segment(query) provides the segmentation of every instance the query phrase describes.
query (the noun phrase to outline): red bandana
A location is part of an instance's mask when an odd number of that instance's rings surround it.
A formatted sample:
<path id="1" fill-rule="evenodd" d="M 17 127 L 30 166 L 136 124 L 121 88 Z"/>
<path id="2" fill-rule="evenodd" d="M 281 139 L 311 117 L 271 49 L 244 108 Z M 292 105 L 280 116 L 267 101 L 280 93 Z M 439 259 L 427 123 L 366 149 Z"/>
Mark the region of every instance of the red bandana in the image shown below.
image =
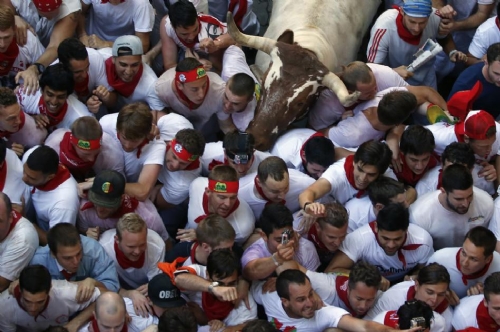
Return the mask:
<path id="1" fill-rule="evenodd" d="M 299 151 L 304 169 L 305 173 L 309 175 L 311 175 L 307 172 L 306 161 L 304 157 L 305 146 L 309 141 L 310 140 L 315 137 L 324 137 L 323 133 L 317 132 L 312 135 L 305 141 L 301 147 L 300 151 Z"/>
<path id="2" fill-rule="evenodd" d="M 466 136 L 463 134 L 465 130 L 464 129 L 465 123 L 464 121 L 460 121 L 454 125 L 454 130 L 457 140 L 457 141 L 462 143 L 465 142 L 464 136 Z"/>
<path id="3" fill-rule="evenodd" d="M 484 305 L 484 301 L 481 301 L 478 306 L 476 310 L 476 317 L 478 325 L 478 326 L 482 331 L 487 332 L 496 332 L 500 329 L 500 325 L 498 325 L 490 315 L 489 315 L 487 307 Z"/>
<path id="4" fill-rule="evenodd" d="M 254 179 L 254 183 L 257 191 L 262 198 L 266 201 L 267 201 L 266 205 L 273 203 L 272 201 L 268 199 L 266 195 L 264 193 L 261 186 L 260 185 L 257 180 L 257 175 Z M 280 204 L 285 205 L 286 203 L 286 199 L 285 201 L 284 199 L 279 202 L 276 204 Z"/>
<path id="5" fill-rule="evenodd" d="M 127 98 L 132 95 L 136 88 L 142 76 L 143 70 L 143 65 L 141 61 L 139 68 L 137 73 L 131 82 L 125 82 L 120 79 L 116 73 L 114 65 L 112 61 L 113 57 L 109 57 L 105 62 L 106 72 L 108 84 L 121 95 Z"/>
<path id="6" fill-rule="evenodd" d="M 55 114 L 54 114 L 49 111 L 47 106 L 43 98 L 43 96 L 41 96 L 38 105 L 40 114 L 43 114 L 47 116 L 49 120 L 49 124 L 48 127 L 56 126 L 57 125 L 61 122 L 62 122 L 66 114 L 68 109 L 68 104 L 66 100 L 64 104 L 60 109 L 59 113 Z"/>
<path id="7" fill-rule="evenodd" d="M 14 213 L 13 220 L 5 237 L 7 237 L 15 227 L 20 219 L 22 218 L 22 215 L 17 212 L 18 211 L 12 210 Z"/>
<path id="8" fill-rule="evenodd" d="M 402 161 L 402 172 L 395 173 L 399 181 L 403 183 L 414 187 L 417 183 L 425 174 L 428 170 L 436 166 L 438 162 L 435 154 L 433 152 L 431 155 L 429 161 L 427 165 L 421 174 L 415 174 L 409 167 L 406 162 L 404 154 L 400 152 L 400 157 Z"/>
<path id="9" fill-rule="evenodd" d="M 223 162 L 213 159 L 210 163 L 208 167 L 208 170 L 211 171 L 215 166 L 222 165 L 228 165 L 227 160 L 228 159 L 224 158 L 224 162 Z"/>
<path id="10" fill-rule="evenodd" d="M 202 292 L 202 307 L 209 321 L 215 319 L 223 321 L 229 314 L 234 308 L 234 304 L 230 301 L 221 301 L 211 294 L 207 292 Z"/>
<path id="11" fill-rule="evenodd" d="M 72 277 L 76 275 L 76 271 L 75 273 L 71 273 L 67 271 L 64 269 L 60 271 L 63 276 L 64 276 L 67 281 L 69 281 Z"/>
<path id="12" fill-rule="evenodd" d="M 26 312 L 27 312 L 21 302 L 21 292 L 20 287 L 18 284 L 14 289 L 14 294 L 13 294 L 20 308 Z M 47 318 L 41 314 L 47 309 L 50 301 L 50 295 L 49 295 L 43 308 L 38 315 L 34 318 L 36 323 L 38 316 L 42 316 L 43 318 Z"/>
<path id="13" fill-rule="evenodd" d="M 19 54 L 19 48 L 16 41 L 16 38 L 14 37 L 11 42 L 7 49 L 5 53 L 0 53 L 0 76 L 3 76 L 8 75 L 15 61 Z"/>
<path id="14" fill-rule="evenodd" d="M 142 268 L 145 262 L 145 250 L 137 261 L 132 261 L 126 257 L 124 253 L 120 250 L 116 241 L 115 240 L 114 245 L 115 254 L 117 261 L 121 268 L 126 269 L 131 268 L 135 268 L 137 269 Z"/>
<path id="15" fill-rule="evenodd" d="M 81 82 L 75 82 L 74 86 L 74 90 L 76 94 L 79 99 L 83 99 L 90 95 L 90 92 L 88 88 L 89 78 L 89 76 L 87 72 L 86 78 Z"/>
<path id="16" fill-rule="evenodd" d="M 135 212 L 139 204 L 139 201 L 135 198 L 125 195 L 121 205 L 116 212 L 115 212 L 107 219 L 117 219 L 121 218 L 124 214 Z M 89 201 L 82 206 L 80 210 L 83 211 L 88 210 L 86 209 L 94 208 L 95 204 Z"/>
<path id="17" fill-rule="evenodd" d="M 443 300 L 433 311 L 437 312 L 441 314 L 448 308 L 449 304 L 447 300 L 445 299 L 443 299 Z M 415 297 L 416 292 L 415 287 L 416 286 L 410 286 L 407 293 L 407 301 L 413 300 Z"/>
<path id="18" fill-rule="evenodd" d="M 404 270 L 405 268 L 406 270 L 406 260 L 404 255 L 402 251 L 403 250 L 411 251 L 412 250 L 416 250 L 423 244 L 407 244 L 409 245 L 404 245 L 400 248 L 399 248 L 397 253 L 398 257 L 398 259 L 402 262 Z M 380 247 L 380 243 L 378 239 L 377 233 L 375 230 L 375 221 L 373 221 L 369 223 L 370 227 L 374 234 L 376 240 Z M 405 234 L 405 238 L 403 242 L 404 244 L 407 240 L 407 234 Z"/>
<path id="19" fill-rule="evenodd" d="M 94 316 L 93 318 L 90 324 L 91 324 L 93 332 L 100 332 L 97 322 L 97 321 Z M 127 324 L 124 324 L 123 327 L 120 332 L 128 332 L 128 328 Z M 103 1 L 105 0 L 101 0 Z"/>
<path id="20" fill-rule="evenodd" d="M 146 137 L 141 144 L 135 149 L 137 149 L 137 153 L 136 154 L 137 158 L 140 158 L 141 152 L 142 154 L 142 149 L 145 145 L 149 143 L 149 141 Z M 119 135 L 117 132 L 117 137 L 120 143 L 121 144 Z"/>
<path id="21" fill-rule="evenodd" d="M 190 163 L 184 170 L 186 171 L 198 169 L 200 165 L 200 163 L 199 156 L 198 158 Z M 168 144 L 166 149 L 167 153 L 170 149 L 171 144 Z M 178 154 L 174 152 L 176 155 Z"/>
<path id="22" fill-rule="evenodd" d="M 355 196 L 356 198 L 360 198 L 364 195 L 366 191 L 365 189 L 361 190 L 358 189 L 355 184 L 354 173 L 354 163 L 353 165 L 354 159 L 354 155 L 349 155 L 346 159 L 344 165 L 344 171 L 345 169 L 347 179 L 349 183 L 354 189 L 358 190 L 357 194 Z"/>
<path id="23" fill-rule="evenodd" d="M 500 30 L 500 22 L 498 18 L 498 15 L 495 20 L 495 22 L 499 30 Z"/>
<path id="24" fill-rule="evenodd" d="M 347 310 L 353 317 L 358 318 L 362 318 L 362 316 L 358 317 L 355 311 L 351 306 L 348 297 L 348 293 L 347 293 L 349 277 L 347 276 L 341 275 L 337 275 L 336 279 L 335 281 L 337 294 L 339 297 L 343 302 L 347 308 Z"/>
<path id="25" fill-rule="evenodd" d="M 189 100 L 189 99 L 182 91 L 178 89 L 177 84 L 174 83 L 175 89 L 178 96 L 180 100 L 185 102 L 190 110 L 193 110 L 198 108 L 202 104 L 196 104 Z M 209 89 L 210 81 L 209 76 L 206 76 L 207 80 L 207 83 L 206 88 L 204 93 L 206 97 L 206 95 Z"/>
<path id="26" fill-rule="evenodd" d="M 245 0 L 230 0 L 228 11 L 232 12 L 234 16 L 233 17 L 236 24 L 241 31 L 241 29 L 242 23 L 245 13 L 246 15 L 248 2 Z M 238 11 L 235 14 L 235 9 L 236 5 L 239 5 Z"/>
<path id="27" fill-rule="evenodd" d="M 210 214 L 208 204 L 208 197 L 205 192 L 204 194 L 203 192 L 203 199 L 202 203 L 203 209 L 205 214 L 200 216 L 195 219 L 195 223 L 199 223 L 203 220 Z M 230 215 L 239 207 L 240 203 L 239 199 L 237 198 L 234 205 L 230 210 L 226 216 L 221 216 L 225 218 L 226 218 Z"/>
<path id="28" fill-rule="evenodd" d="M 12 134 L 19 132 L 24 126 L 25 122 L 25 115 L 24 111 L 21 110 L 20 113 L 20 123 L 19 127 L 17 131 L 13 133 L 14 132 L 4 131 L 0 131 L 0 138 L 7 138 Z"/>
<path id="29" fill-rule="evenodd" d="M 4 161 L 0 167 L 0 191 L 3 191 L 5 184 L 6 177 L 7 173 L 7 163 L 5 159 Z"/>
<path id="30" fill-rule="evenodd" d="M 199 245 L 199 243 L 197 242 L 195 242 L 192 247 L 190 251 L 191 264 L 200 264 L 196 259 L 196 250 Z"/>
<path id="31" fill-rule="evenodd" d="M 384 318 L 384 325 L 389 327 L 396 328 L 397 330 L 399 323 L 399 317 L 397 314 L 397 310 L 392 310 L 387 312 Z"/>
<path id="32" fill-rule="evenodd" d="M 460 256 L 462 249 L 461 247 L 457 252 L 456 257 L 456 266 L 458 270 L 462 275 L 462 280 L 464 284 L 464 285 L 468 285 L 468 280 L 478 279 L 479 278 L 484 276 L 487 272 L 493 260 L 492 260 L 487 264 L 481 270 L 469 275 L 464 275 L 461 270 L 460 261 Z"/>
<path id="33" fill-rule="evenodd" d="M 422 33 L 417 36 L 412 35 L 406 27 L 404 27 L 403 22 L 403 16 L 400 11 L 399 12 L 399 6 L 393 6 L 393 8 L 398 10 L 398 15 L 396 18 L 396 23 L 398 36 L 404 41 L 412 45 L 418 46 L 420 42 Z"/>
<path id="34" fill-rule="evenodd" d="M 33 187 L 31 193 L 34 194 L 36 189 L 43 191 L 51 191 L 55 189 L 61 184 L 67 180 L 72 176 L 66 166 L 60 163 L 57 171 L 54 177 L 55 178 L 53 178 L 43 185 Z"/>
<path id="35" fill-rule="evenodd" d="M 314 223 L 309 229 L 307 236 L 307 237 L 310 241 L 314 243 L 319 253 L 320 252 L 328 253 L 330 252 L 319 238 L 319 234 L 316 223 Z"/>
<path id="36" fill-rule="evenodd" d="M 84 176 L 87 172 L 91 170 L 94 165 L 97 158 L 90 162 L 84 161 L 79 157 L 74 147 L 71 143 L 71 139 L 72 135 L 71 132 L 66 132 L 63 137 L 60 143 L 60 152 L 59 154 L 60 162 L 66 166 L 70 171 L 76 175 L 80 175 Z"/>

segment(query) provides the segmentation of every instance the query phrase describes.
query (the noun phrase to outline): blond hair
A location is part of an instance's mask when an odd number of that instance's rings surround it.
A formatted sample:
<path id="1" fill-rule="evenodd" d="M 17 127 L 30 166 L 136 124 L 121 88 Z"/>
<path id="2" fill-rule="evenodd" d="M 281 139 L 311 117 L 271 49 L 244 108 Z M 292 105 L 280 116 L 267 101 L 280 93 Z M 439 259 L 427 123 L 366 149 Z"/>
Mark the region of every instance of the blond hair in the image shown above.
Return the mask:
<path id="1" fill-rule="evenodd" d="M 123 239 L 122 238 L 122 232 L 127 231 L 130 233 L 139 233 L 143 231 L 143 229 L 147 228 L 145 221 L 136 213 L 127 213 L 120 218 L 116 226 L 116 234 L 119 240 Z"/>

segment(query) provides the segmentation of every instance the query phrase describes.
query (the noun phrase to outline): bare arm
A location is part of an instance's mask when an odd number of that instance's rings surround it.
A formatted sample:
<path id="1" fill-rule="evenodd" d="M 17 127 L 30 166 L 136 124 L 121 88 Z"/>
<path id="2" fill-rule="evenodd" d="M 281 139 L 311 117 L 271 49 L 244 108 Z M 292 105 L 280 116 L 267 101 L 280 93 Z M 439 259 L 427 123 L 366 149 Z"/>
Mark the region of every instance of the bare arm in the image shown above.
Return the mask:
<path id="1" fill-rule="evenodd" d="M 454 21 L 452 28 L 452 31 L 458 31 L 474 29 L 478 27 L 489 18 L 495 6 L 495 2 L 491 4 L 478 4 L 477 11 L 473 14 L 463 20 L 458 21 Z"/>
<path id="2" fill-rule="evenodd" d="M 155 164 L 147 164 L 149 165 L 144 165 L 139 177 L 138 181 L 135 183 L 127 183 L 125 189 L 125 193 L 141 201 L 145 201 L 149 196 L 149 194 L 155 185 L 160 171 L 162 166 Z"/>
<path id="3" fill-rule="evenodd" d="M 308 202 L 313 202 L 327 194 L 332 190 L 331 185 L 329 181 L 325 179 L 320 178 L 311 185 L 303 192 L 299 196 L 299 206 L 303 209 L 304 204 Z"/>
<path id="4" fill-rule="evenodd" d="M 390 327 L 371 321 L 358 319 L 353 317 L 349 315 L 345 315 L 339 320 L 338 327 L 345 331 L 368 332 L 386 332 L 399 331 L 399 329 L 394 329 Z M 420 327 L 407 330 L 405 331 L 420 331 Z"/>
<path id="5" fill-rule="evenodd" d="M 87 13 L 91 5 L 86 4 L 82 1 L 80 1 L 81 3 L 82 10 L 81 15 L 79 15 L 77 22 L 76 33 L 77 37 L 87 46 L 89 45 L 85 41 L 85 37 L 87 37 L 87 33 L 85 29 L 85 21 Z"/>
<path id="6" fill-rule="evenodd" d="M 466 61 L 467 66 L 470 66 L 480 62 L 482 62 L 485 60 L 482 58 L 483 59 L 479 59 L 474 56 L 469 52 L 467 54 L 467 63 Z"/>
<path id="7" fill-rule="evenodd" d="M 180 273 L 175 276 L 175 283 L 177 287 L 184 290 L 188 290 L 198 292 L 208 292 L 209 287 L 211 282 L 196 275 L 189 273 Z M 236 300 L 237 296 L 237 291 L 236 287 L 213 287 L 213 295 L 220 299 L 222 301 L 232 301 Z"/>
<path id="8" fill-rule="evenodd" d="M 177 52 L 178 48 L 172 38 L 170 38 L 166 32 L 165 25 L 166 20 L 167 16 L 166 16 L 161 20 L 160 27 L 161 49 L 162 52 L 164 71 L 176 66 L 177 62 Z"/>
<path id="9" fill-rule="evenodd" d="M 93 313 L 95 309 L 95 303 L 93 303 L 90 305 L 82 311 L 75 317 L 65 325 L 69 332 L 75 332 L 86 323 L 89 322 L 93 315 Z"/>
<path id="10" fill-rule="evenodd" d="M 354 153 L 354 152 L 341 147 L 335 147 L 335 159 L 333 160 L 337 161 L 347 157 L 347 156 L 355 154 Z"/>
<path id="11" fill-rule="evenodd" d="M 143 48 L 143 53 L 145 54 L 149 50 L 150 42 L 150 32 L 139 32 L 135 31 L 135 35 L 141 39 L 142 46 Z"/>
<path id="12" fill-rule="evenodd" d="M 333 258 L 325 270 L 325 274 L 327 272 L 337 272 L 340 270 L 344 271 L 348 270 L 353 266 L 355 262 L 350 259 L 345 253 L 340 250 L 338 250 L 335 254 Z"/>
<path id="13" fill-rule="evenodd" d="M 243 275 L 246 279 L 251 280 L 259 280 L 264 279 L 271 275 L 275 271 L 277 267 L 273 260 L 271 256 L 267 257 L 253 260 L 248 263 L 243 270 Z"/>
<path id="14" fill-rule="evenodd" d="M 429 102 L 436 105 L 440 107 L 444 110 L 447 110 L 447 106 L 446 102 L 436 90 L 430 87 L 426 86 L 412 86 L 410 85 L 405 87 L 409 90 L 408 91 L 415 95 L 415 96 L 419 105 L 425 102 Z"/>

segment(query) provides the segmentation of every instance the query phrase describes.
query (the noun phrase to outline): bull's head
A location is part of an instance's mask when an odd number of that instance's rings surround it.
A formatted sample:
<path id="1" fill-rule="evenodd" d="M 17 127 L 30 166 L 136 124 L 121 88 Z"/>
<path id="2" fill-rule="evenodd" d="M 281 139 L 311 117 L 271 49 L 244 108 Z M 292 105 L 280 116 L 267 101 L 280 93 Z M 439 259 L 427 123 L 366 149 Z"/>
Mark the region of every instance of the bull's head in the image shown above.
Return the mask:
<path id="1" fill-rule="evenodd" d="M 271 59 L 269 68 L 262 77 L 262 93 L 254 117 L 246 131 L 255 135 L 256 148 L 260 150 L 268 150 L 277 138 L 293 121 L 306 113 L 311 103 L 315 100 L 318 87 L 323 86 L 331 89 L 338 97 L 342 104 L 349 105 L 355 102 L 359 96 L 358 92 L 350 94 L 341 80 L 333 73 L 328 70 L 318 59 L 314 53 L 293 43 L 293 32 L 289 30 L 285 31 L 276 41 L 268 38 L 245 35 L 240 32 L 234 22 L 231 13 L 228 13 L 227 18 L 229 32 L 232 38 L 238 43 L 245 46 L 257 49 L 270 55 Z"/>

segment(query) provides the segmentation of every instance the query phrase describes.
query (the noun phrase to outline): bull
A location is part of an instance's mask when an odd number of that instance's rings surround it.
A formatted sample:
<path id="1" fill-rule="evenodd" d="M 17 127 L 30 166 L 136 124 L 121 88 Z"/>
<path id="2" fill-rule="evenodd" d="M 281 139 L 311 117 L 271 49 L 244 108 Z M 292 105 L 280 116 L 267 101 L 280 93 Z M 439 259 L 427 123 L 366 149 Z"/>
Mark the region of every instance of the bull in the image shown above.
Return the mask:
<path id="1" fill-rule="evenodd" d="M 343 104 L 347 106 L 355 102 L 359 95 L 358 91 L 350 94 L 341 80 L 332 72 L 339 69 L 340 65 L 347 64 L 355 59 L 363 37 L 381 1 L 379 0 L 274 0 L 271 21 L 264 37 L 251 36 L 241 33 L 236 26 L 230 12 L 227 18 L 229 33 L 236 42 L 242 45 L 259 50 L 256 60 L 256 64 L 262 73 L 261 82 L 262 93 L 253 119 L 246 130 L 255 136 L 256 148 L 260 150 L 268 150 L 280 133 L 284 132 L 291 123 L 306 114 L 311 104 L 316 100 L 319 86 L 323 86 L 332 90 Z"/>

